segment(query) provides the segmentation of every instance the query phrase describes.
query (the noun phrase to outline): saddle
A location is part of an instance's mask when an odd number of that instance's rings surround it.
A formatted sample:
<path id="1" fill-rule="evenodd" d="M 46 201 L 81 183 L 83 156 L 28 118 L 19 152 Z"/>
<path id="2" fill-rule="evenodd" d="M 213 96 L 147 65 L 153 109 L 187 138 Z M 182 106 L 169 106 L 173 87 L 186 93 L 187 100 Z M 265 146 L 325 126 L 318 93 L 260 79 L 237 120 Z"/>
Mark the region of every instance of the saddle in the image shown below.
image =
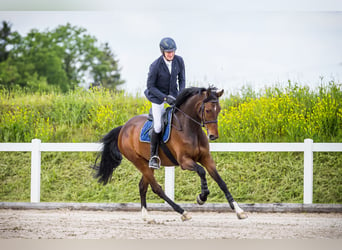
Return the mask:
<path id="1" fill-rule="evenodd" d="M 171 132 L 171 125 L 172 121 L 173 107 L 168 107 L 165 111 L 162 116 L 162 136 L 160 142 L 160 146 L 161 148 L 169 159 L 177 166 L 179 165 L 179 164 L 170 151 L 166 145 L 166 142 L 169 140 Z M 144 124 L 141 130 L 139 138 L 141 142 L 145 142 L 150 143 L 151 141 L 151 135 L 153 128 L 153 118 L 152 114 L 151 109 L 150 110 L 147 121 Z"/>
<path id="2" fill-rule="evenodd" d="M 165 111 L 162 116 L 162 141 L 165 143 L 169 140 L 171 132 L 171 128 L 172 118 L 173 109 L 172 107 L 168 107 Z M 150 143 L 152 139 L 150 139 L 153 128 L 153 118 L 151 109 L 150 109 L 147 120 L 144 124 L 141 130 L 140 137 L 139 137 L 141 142 L 145 142 Z"/>

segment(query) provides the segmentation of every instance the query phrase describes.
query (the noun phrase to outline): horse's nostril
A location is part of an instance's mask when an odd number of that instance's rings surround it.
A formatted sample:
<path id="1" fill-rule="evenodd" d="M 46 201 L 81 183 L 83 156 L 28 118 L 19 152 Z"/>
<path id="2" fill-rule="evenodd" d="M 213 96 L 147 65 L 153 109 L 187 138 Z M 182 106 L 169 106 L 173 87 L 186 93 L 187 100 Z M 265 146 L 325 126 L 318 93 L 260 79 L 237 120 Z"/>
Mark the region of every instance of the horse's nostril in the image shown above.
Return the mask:
<path id="1" fill-rule="evenodd" d="M 209 135 L 209 139 L 211 140 L 215 140 L 219 137 L 214 135 L 213 135 Z"/>

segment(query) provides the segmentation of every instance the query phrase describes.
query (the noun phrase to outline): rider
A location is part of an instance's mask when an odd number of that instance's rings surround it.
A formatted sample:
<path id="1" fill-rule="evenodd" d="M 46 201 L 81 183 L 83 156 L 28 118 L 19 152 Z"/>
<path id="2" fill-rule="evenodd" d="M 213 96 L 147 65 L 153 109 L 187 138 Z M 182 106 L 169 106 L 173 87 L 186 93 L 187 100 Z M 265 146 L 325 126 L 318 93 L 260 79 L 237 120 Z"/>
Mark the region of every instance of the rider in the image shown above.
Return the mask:
<path id="1" fill-rule="evenodd" d="M 175 41 L 171 38 L 167 37 L 160 40 L 160 48 L 162 55 L 153 62 L 150 66 L 147 81 L 147 88 L 144 93 L 147 98 L 152 104 L 153 128 L 151 136 L 151 157 L 149 161 L 149 167 L 151 168 L 160 169 L 160 160 L 158 154 L 159 143 L 162 126 L 162 122 L 161 118 L 164 111 L 164 103 L 166 102 L 170 105 L 174 105 L 178 93 L 185 88 L 185 68 L 183 58 L 174 54 L 177 48 Z"/>

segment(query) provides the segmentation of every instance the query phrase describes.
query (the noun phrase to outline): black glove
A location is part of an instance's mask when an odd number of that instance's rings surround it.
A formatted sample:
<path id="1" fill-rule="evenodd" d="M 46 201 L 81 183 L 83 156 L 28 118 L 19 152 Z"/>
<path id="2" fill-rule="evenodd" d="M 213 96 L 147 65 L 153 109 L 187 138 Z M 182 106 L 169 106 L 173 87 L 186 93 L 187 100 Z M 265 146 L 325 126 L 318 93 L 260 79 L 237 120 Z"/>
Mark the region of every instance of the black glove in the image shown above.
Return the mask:
<path id="1" fill-rule="evenodd" d="M 175 104 L 176 98 L 175 98 L 171 95 L 169 95 L 164 98 L 164 99 L 169 105 L 173 106 Z"/>

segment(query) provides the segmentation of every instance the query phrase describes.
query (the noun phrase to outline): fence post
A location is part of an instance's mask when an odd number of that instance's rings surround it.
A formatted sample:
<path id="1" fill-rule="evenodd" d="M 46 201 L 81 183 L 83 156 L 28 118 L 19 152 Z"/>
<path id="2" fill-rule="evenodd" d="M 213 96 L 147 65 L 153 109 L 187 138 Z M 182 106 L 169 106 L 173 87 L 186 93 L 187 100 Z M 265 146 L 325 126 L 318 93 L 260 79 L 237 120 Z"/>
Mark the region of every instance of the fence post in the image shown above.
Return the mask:
<path id="1" fill-rule="evenodd" d="M 313 140 L 311 139 L 305 139 L 304 142 L 304 184 L 303 203 L 306 204 L 312 204 L 313 200 Z"/>
<path id="2" fill-rule="evenodd" d="M 40 184 L 41 164 L 41 153 L 40 148 L 41 140 L 39 139 L 32 139 L 31 164 L 31 202 L 40 202 Z"/>
<path id="3" fill-rule="evenodd" d="M 165 167 L 165 193 L 173 202 L 174 200 L 174 191 L 175 173 L 175 167 L 171 166 L 173 167 Z"/>

